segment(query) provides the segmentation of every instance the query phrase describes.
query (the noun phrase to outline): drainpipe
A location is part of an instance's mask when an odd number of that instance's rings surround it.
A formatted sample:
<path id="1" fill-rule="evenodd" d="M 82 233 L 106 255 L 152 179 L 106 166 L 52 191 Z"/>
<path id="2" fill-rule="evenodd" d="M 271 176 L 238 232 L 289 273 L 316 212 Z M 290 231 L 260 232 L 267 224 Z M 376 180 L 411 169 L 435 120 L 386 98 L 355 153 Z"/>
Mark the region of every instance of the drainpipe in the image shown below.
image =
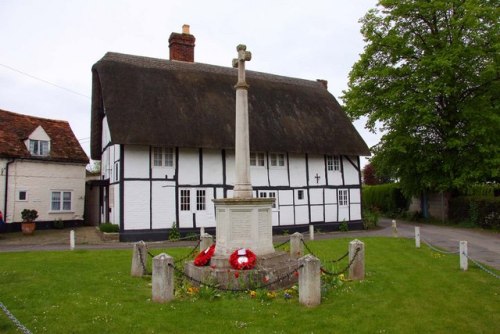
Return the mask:
<path id="1" fill-rule="evenodd" d="M 4 222 L 7 223 L 7 214 L 8 194 L 8 183 L 9 177 L 8 179 L 9 173 L 9 165 L 15 161 L 15 159 L 11 159 L 6 163 L 5 170 L 6 174 L 5 177 L 5 181 L 4 200 L 4 209 L 3 214 L 4 218 Z"/>

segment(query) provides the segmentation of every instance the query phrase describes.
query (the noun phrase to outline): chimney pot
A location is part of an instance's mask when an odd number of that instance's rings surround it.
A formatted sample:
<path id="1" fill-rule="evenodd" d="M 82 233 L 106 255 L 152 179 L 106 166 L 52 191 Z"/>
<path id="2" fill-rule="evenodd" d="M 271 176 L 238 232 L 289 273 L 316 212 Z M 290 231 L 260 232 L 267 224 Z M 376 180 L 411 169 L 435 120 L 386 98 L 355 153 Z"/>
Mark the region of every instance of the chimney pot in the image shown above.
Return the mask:
<path id="1" fill-rule="evenodd" d="M 172 32 L 169 38 L 170 60 L 173 60 L 189 62 L 194 62 L 194 58 L 195 36 L 191 35 L 189 30 L 190 26 L 185 23 L 182 28 L 182 34 Z"/>

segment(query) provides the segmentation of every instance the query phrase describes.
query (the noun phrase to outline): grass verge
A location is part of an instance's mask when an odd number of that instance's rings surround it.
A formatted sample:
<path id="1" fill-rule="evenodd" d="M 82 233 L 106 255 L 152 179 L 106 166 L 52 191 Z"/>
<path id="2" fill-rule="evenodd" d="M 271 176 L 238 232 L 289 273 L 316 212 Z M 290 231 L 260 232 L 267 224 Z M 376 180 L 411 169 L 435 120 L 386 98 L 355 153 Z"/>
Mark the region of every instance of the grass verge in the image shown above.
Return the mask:
<path id="1" fill-rule="evenodd" d="M 200 293 L 165 304 L 152 303 L 150 278 L 130 278 L 131 250 L 36 252 L 0 253 L 0 300 L 32 333 L 213 333 L 243 331 L 249 333 L 470 333 L 495 333 L 500 322 L 500 281 L 472 265 L 467 272 L 459 271 L 459 256 L 439 254 L 427 248 L 415 249 L 413 240 L 388 238 L 364 238 L 366 259 L 366 279 L 359 282 L 343 282 L 324 292 L 321 305 L 315 308 L 306 308 L 299 304 L 297 296 L 287 300 L 280 294 L 275 298 L 251 298 L 249 294 L 222 293 L 216 298 L 204 298 Z M 321 260 L 336 259 L 347 251 L 349 239 L 334 239 L 308 242 L 310 248 Z M 0 333 L 17 333 L 14 324 L 0 311 Z M 180 259 L 191 250 L 179 248 L 166 250 L 171 255 Z M 348 260 L 344 259 L 337 267 L 331 270 L 343 268 Z M 151 250 L 155 255 L 161 250 Z"/>

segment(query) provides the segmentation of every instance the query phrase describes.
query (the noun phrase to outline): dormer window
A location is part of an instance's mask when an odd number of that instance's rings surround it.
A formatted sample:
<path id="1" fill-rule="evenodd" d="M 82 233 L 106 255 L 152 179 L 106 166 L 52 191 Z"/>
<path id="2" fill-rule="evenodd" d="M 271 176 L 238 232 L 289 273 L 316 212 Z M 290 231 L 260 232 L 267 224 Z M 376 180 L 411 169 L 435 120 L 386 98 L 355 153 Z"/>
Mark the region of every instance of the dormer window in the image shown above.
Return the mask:
<path id="1" fill-rule="evenodd" d="M 49 141 L 43 140 L 34 140 L 30 139 L 29 142 L 29 149 L 31 154 L 37 156 L 45 156 L 49 155 Z"/>

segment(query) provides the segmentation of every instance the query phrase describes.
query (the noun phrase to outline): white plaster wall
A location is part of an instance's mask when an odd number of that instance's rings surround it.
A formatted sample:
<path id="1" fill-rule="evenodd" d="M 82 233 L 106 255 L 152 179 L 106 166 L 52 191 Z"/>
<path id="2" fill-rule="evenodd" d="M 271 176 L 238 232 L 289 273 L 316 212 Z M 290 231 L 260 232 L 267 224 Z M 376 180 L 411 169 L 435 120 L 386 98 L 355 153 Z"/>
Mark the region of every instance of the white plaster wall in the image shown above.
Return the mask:
<path id="1" fill-rule="evenodd" d="M 105 116 L 102 121 L 102 146 L 103 148 L 107 146 L 111 141 L 111 137 L 109 128 L 107 120 L 107 116 Z"/>
<path id="2" fill-rule="evenodd" d="M 259 186 L 269 186 L 267 165 L 265 166 L 251 166 L 250 169 L 250 175 L 252 186 L 256 187 Z"/>
<path id="3" fill-rule="evenodd" d="M 294 223 L 294 210 L 293 206 L 280 206 L 280 225 L 293 225 Z"/>
<path id="4" fill-rule="evenodd" d="M 290 181 L 290 186 L 295 187 L 302 187 L 307 185 L 306 176 L 306 164 L 305 155 L 301 154 L 289 154 L 289 159 Z"/>
<path id="5" fill-rule="evenodd" d="M 120 188 L 119 184 L 109 185 L 110 197 L 110 206 L 112 206 L 111 212 L 110 212 L 109 216 L 109 220 L 115 224 L 120 224 Z"/>
<path id="6" fill-rule="evenodd" d="M 286 165 L 285 167 L 270 167 L 269 170 L 269 174 L 270 186 L 288 186 L 289 182 L 288 181 L 288 173 Z"/>
<path id="7" fill-rule="evenodd" d="M 37 210 L 39 216 L 36 220 L 43 221 L 51 221 L 56 219 L 71 220 L 83 220 L 85 188 L 85 164 L 56 163 L 43 161 L 17 160 L 9 166 L 9 172 L 7 220 L 11 222 L 21 222 L 21 211 L 24 209 L 33 209 Z M 67 212 L 51 211 L 51 191 L 72 191 L 72 210 Z M 18 191 L 27 191 L 27 201 L 22 201 L 18 200 Z M 2 182 L 6 181 L 4 176 Z"/>
<path id="8" fill-rule="evenodd" d="M 343 162 L 344 174 L 344 180 L 346 185 L 355 185 L 359 184 L 359 173 L 357 169 L 356 170 L 357 165 L 357 158 L 355 157 L 349 157 L 350 161 L 345 157 L 343 157 L 342 162 Z M 354 165 L 355 163 L 356 167 L 354 167 L 353 163 Z"/>
<path id="9" fill-rule="evenodd" d="M 223 168 L 222 155 L 220 150 L 203 149 L 203 184 L 223 184 Z"/>
<path id="10" fill-rule="evenodd" d="M 235 160 L 234 151 L 230 150 L 226 150 L 226 181 L 227 185 L 234 185 L 235 175 Z"/>
<path id="11" fill-rule="evenodd" d="M 149 178 L 149 146 L 128 145 L 124 147 L 124 159 L 123 163 L 125 163 L 124 167 L 125 178 Z"/>
<path id="12" fill-rule="evenodd" d="M 308 224 L 309 222 L 309 213 L 308 206 L 306 205 L 302 206 L 296 206 L 295 209 L 295 223 L 298 224 Z"/>
<path id="13" fill-rule="evenodd" d="M 323 206 L 313 206 L 315 205 L 311 206 L 311 221 L 314 222 L 323 222 L 324 220 L 323 210 Z"/>
<path id="14" fill-rule="evenodd" d="M 172 227 L 172 223 L 176 221 L 175 194 L 175 186 L 174 182 L 156 181 L 152 181 L 152 225 L 153 229 L 159 229 L 170 228 Z"/>
<path id="15" fill-rule="evenodd" d="M 341 171 L 328 171 L 328 183 L 329 185 L 338 186 L 343 185 L 342 180 L 342 175 Z"/>
<path id="16" fill-rule="evenodd" d="M 331 189 L 327 188 L 326 190 L 325 188 L 325 203 L 328 204 L 337 204 L 337 190 L 335 189 Z"/>
<path id="17" fill-rule="evenodd" d="M 337 205 L 325 205 L 325 222 L 336 222 L 337 220 Z"/>
<path id="18" fill-rule="evenodd" d="M 323 204 L 323 190 L 322 188 L 320 189 L 310 189 L 309 193 L 310 197 L 310 204 Z"/>
<path id="19" fill-rule="evenodd" d="M 308 156 L 309 172 L 309 185 L 314 186 L 320 186 L 326 184 L 325 172 L 325 168 L 324 155 L 319 155 L 311 154 Z M 317 180 L 316 175 L 320 178 Z"/>
<path id="20" fill-rule="evenodd" d="M 149 208 L 150 192 L 150 187 L 149 182 L 139 181 L 126 181 L 124 184 L 124 226 L 126 230 L 143 229 L 149 229 L 150 225 Z"/>
<path id="21" fill-rule="evenodd" d="M 350 219 L 353 220 L 360 220 L 362 216 L 361 215 L 361 204 L 351 204 L 350 207 Z"/>
<path id="22" fill-rule="evenodd" d="M 192 149 L 180 148 L 179 151 L 179 164 L 178 168 L 179 178 L 179 183 L 182 184 L 196 185 L 200 184 L 199 155 L 199 149 Z"/>
<path id="23" fill-rule="evenodd" d="M 280 205 L 292 205 L 293 203 L 293 197 L 294 195 L 292 190 L 281 190 L 277 193 L 279 193 L 279 197 Z"/>

